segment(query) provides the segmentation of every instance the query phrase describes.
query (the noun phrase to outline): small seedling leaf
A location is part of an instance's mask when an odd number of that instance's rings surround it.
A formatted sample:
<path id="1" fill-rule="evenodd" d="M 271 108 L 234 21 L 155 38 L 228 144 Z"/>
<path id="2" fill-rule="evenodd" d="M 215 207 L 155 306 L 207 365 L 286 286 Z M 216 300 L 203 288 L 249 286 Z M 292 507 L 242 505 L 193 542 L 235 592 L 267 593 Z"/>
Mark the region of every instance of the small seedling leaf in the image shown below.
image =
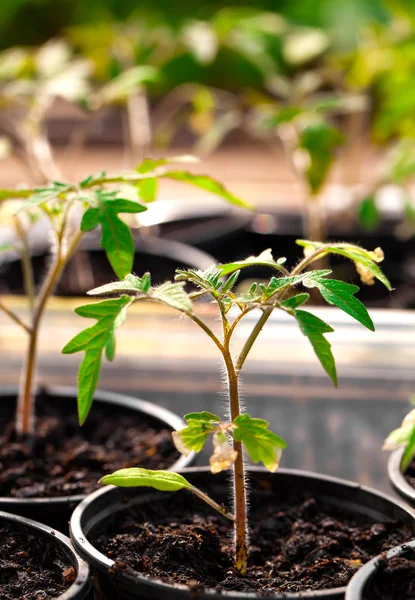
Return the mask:
<path id="1" fill-rule="evenodd" d="M 114 271 L 119 278 L 123 278 L 132 270 L 134 254 L 134 246 L 131 232 L 128 226 L 120 219 L 118 215 L 124 213 L 138 213 L 148 210 L 146 206 L 130 200 L 114 197 L 114 192 L 108 192 L 100 190 L 96 190 L 94 194 L 96 205 L 88 208 L 84 214 L 81 221 L 81 230 L 86 232 L 96 228 L 100 224 L 102 228 L 101 247 L 105 249 L 109 261 Z"/>
<path id="2" fill-rule="evenodd" d="M 246 414 L 237 417 L 233 422 L 234 428 L 233 433 L 234 439 L 243 443 L 250 457 L 253 462 L 262 462 L 267 469 L 273 472 L 278 468 L 282 450 L 286 447 L 285 441 L 273 432 L 269 430 L 269 423 L 263 419 L 253 418 Z"/>
<path id="3" fill-rule="evenodd" d="M 180 282 L 166 282 L 159 286 L 151 287 L 151 279 L 149 273 L 145 273 L 142 278 L 129 274 L 121 281 L 103 285 L 88 292 L 89 295 L 113 294 L 117 293 L 130 295 L 135 300 L 150 300 L 164 304 L 170 307 L 183 312 L 191 312 L 192 308 L 192 303 L 190 297 L 184 290 L 184 283 Z"/>
<path id="4" fill-rule="evenodd" d="M 203 411 L 201 412 L 197 412 L 189 413 L 184 416 L 184 418 L 188 423 L 191 419 L 192 421 L 207 422 L 220 422 L 220 418 L 216 415 L 207 411 Z"/>
<path id="5" fill-rule="evenodd" d="M 115 293 L 136 295 L 138 293 L 146 294 L 149 290 L 151 285 L 151 278 L 149 273 L 145 273 L 142 278 L 131 274 L 126 275 L 123 280 L 103 285 L 93 289 L 88 292 L 89 295 L 96 295 L 111 294 Z"/>
<path id="6" fill-rule="evenodd" d="M 74 311 L 80 316 L 97 319 L 96 324 L 82 331 L 66 344 L 62 351 L 65 355 L 84 351 L 85 355 L 80 366 L 78 376 L 78 414 L 80 425 L 84 423 L 92 406 L 93 398 L 99 376 L 102 356 L 104 349 L 109 360 L 113 359 L 115 351 L 115 330 L 124 321 L 126 309 L 131 302 L 131 297 L 122 295 L 120 298 L 101 301 L 95 304 L 80 306 Z"/>
<path id="7" fill-rule="evenodd" d="M 22 212 L 22 211 L 26 211 L 36 206 L 39 206 L 51 201 L 57 199 L 59 195 L 65 192 L 69 191 L 70 187 L 65 184 L 58 182 L 54 182 L 51 186 L 43 188 L 37 188 L 34 193 L 31 191 L 29 200 L 19 206 L 15 213 L 16 215 Z"/>
<path id="8" fill-rule="evenodd" d="M 243 260 L 230 263 L 223 264 L 218 266 L 221 276 L 229 275 L 235 271 L 248 267 L 259 266 L 264 266 L 272 268 L 285 273 L 286 271 L 279 262 L 274 260 L 272 254 L 271 249 L 267 249 L 257 256 L 251 256 Z"/>
<path id="9" fill-rule="evenodd" d="M 205 411 L 200 413 L 188 413 L 185 417 L 188 426 L 178 431 L 173 433 L 173 439 L 177 449 L 183 454 L 188 455 L 191 451 L 200 452 L 203 448 L 210 434 L 216 430 L 220 420 L 218 416 Z"/>
<path id="10" fill-rule="evenodd" d="M 184 288 L 184 283 L 180 282 L 172 283 L 174 282 L 167 282 L 157 287 L 151 288 L 148 295 L 154 300 L 160 302 L 170 307 L 183 312 L 191 312 L 192 308 L 192 303 L 190 298 L 183 288 Z"/>
<path id="11" fill-rule="evenodd" d="M 326 339 L 323 334 L 333 332 L 332 327 L 311 313 L 301 310 L 296 310 L 294 315 L 298 323 L 303 334 L 308 337 L 319 360 L 325 370 L 333 382 L 337 387 L 337 377 L 335 363 L 331 350 L 331 345 Z"/>
<path id="12" fill-rule="evenodd" d="M 238 270 L 231 275 L 223 285 L 221 291 L 221 292 L 225 294 L 232 290 L 232 289 L 239 277 L 241 271 L 239 270 Z"/>
<path id="13" fill-rule="evenodd" d="M 104 476 L 98 483 L 113 485 L 120 487 L 150 487 L 162 491 L 174 492 L 183 489 L 192 489 L 191 484 L 181 475 L 173 472 L 158 470 L 160 471 L 154 471 L 141 468 L 128 468 L 118 470 L 111 474 Z"/>
<path id="14" fill-rule="evenodd" d="M 317 287 L 327 303 L 336 306 L 348 314 L 370 330 L 374 331 L 374 325 L 365 306 L 354 296 L 359 290 L 358 286 L 334 279 L 326 279 L 325 277 L 315 276 L 312 272 L 303 282 L 304 286 L 310 288 Z"/>
<path id="15" fill-rule="evenodd" d="M 295 310 L 297 308 L 303 304 L 307 302 L 310 296 L 308 293 L 300 293 L 282 302 L 281 301 L 281 306 L 287 309 Z"/>
<path id="16" fill-rule="evenodd" d="M 345 257 L 353 261 L 357 266 L 360 265 L 364 270 L 368 272 L 369 277 L 375 278 L 382 282 L 388 290 L 392 289 L 390 282 L 380 269 L 377 263 L 381 261 L 383 256 L 382 252 L 378 249 L 374 251 L 369 251 L 351 244 L 345 244 L 327 245 L 320 243 L 307 240 L 296 240 L 297 244 L 305 248 L 312 250 L 322 249 L 321 257 L 330 254 L 337 254 Z M 359 272 L 362 278 L 363 279 L 361 272 Z"/>
<path id="17" fill-rule="evenodd" d="M 191 269 L 187 270 L 176 269 L 175 281 L 190 282 L 201 289 L 207 291 L 216 296 L 220 296 L 218 292 L 222 284 L 219 280 L 220 275 L 220 271 L 214 266 L 204 271 Z"/>

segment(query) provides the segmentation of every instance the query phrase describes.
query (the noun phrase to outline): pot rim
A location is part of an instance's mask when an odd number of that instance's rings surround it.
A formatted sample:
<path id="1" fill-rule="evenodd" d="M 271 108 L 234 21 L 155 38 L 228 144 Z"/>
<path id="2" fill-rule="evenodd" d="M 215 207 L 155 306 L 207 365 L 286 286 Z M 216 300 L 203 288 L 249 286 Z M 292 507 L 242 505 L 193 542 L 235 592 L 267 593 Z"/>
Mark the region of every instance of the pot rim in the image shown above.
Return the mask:
<path id="1" fill-rule="evenodd" d="M 117 486 L 107 485 L 87 496 L 75 509 L 72 514 L 69 527 L 72 543 L 81 556 L 87 555 L 92 558 L 89 564 L 101 571 L 106 572 L 116 563 L 97 550 L 87 538 L 83 531 L 81 523 L 83 511 L 99 497 L 112 491 Z M 271 473 L 263 467 L 255 466 L 247 468 L 247 473 L 266 473 L 271 476 L 286 475 L 293 475 L 315 480 L 320 480 L 329 484 L 342 485 L 356 490 L 360 490 L 374 495 L 399 507 L 415 519 L 415 509 L 389 495 L 358 483 L 327 475 L 295 469 L 281 468 L 275 473 Z M 345 594 L 346 586 L 324 590 L 306 591 L 299 594 L 288 593 L 283 595 L 269 596 L 277 600 L 281 598 L 292 600 L 318 598 L 318 599 L 331 598 L 333 594 Z M 174 589 L 190 592 L 189 587 L 181 584 L 171 585 L 159 579 L 143 574 L 134 575 L 127 573 L 123 573 L 122 578 L 149 584 L 167 591 Z M 222 591 L 218 593 L 213 590 L 205 590 L 204 594 L 218 600 L 225 598 L 244 600 L 248 599 L 257 600 L 261 597 L 253 592 Z M 200 472 L 211 474 L 210 468 L 206 466 L 198 466 L 180 469 L 181 474 Z"/>
<path id="2" fill-rule="evenodd" d="M 78 598 L 78 593 L 84 593 L 80 598 L 85 598 L 90 588 L 90 583 L 89 579 L 90 573 L 89 565 L 76 553 L 69 538 L 64 535 L 59 531 L 32 519 L 4 511 L 0 511 L 0 520 L 10 521 L 18 525 L 22 525 L 30 529 L 34 529 L 44 536 L 50 536 L 52 541 L 56 540 L 60 545 L 64 546 L 67 552 L 71 554 L 77 572 L 76 578 L 65 592 L 57 597 L 57 600 L 73 600 L 73 598 Z"/>
<path id="3" fill-rule="evenodd" d="M 110 404 L 119 404 L 126 408 L 141 412 L 169 426 L 175 430 L 183 428 L 186 424 L 184 420 L 173 412 L 168 409 L 139 398 L 120 393 L 103 390 L 96 390 L 94 394 L 94 401 Z M 79 504 L 86 496 L 85 494 L 74 495 L 55 497 L 31 498 L 20 498 L 0 496 L 0 505 L 10 506 L 11 510 L 15 507 L 21 507 L 25 505 L 38 506 L 47 503 L 59 506 L 71 503 Z M 40 391 L 44 391 L 52 396 L 67 398 L 77 398 L 77 388 L 72 386 L 45 385 L 36 387 L 36 395 Z M 195 454 L 193 451 L 190 455 L 186 456 L 181 455 L 178 460 L 173 463 L 169 469 L 174 470 L 186 468 L 194 460 Z M 0 398 L 3 396 L 16 395 L 18 391 L 17 386 L 5 386 L 0 389 Z"/>
<path id="4" fill-rule="evenodd" d="M 409 502 L 415 503 L 415 490 L 406 480 L 403 475 L 401 468 L 402 459 L 405 451 L 405 447 L 401 447 L 391 453 L 388 462 L 387 468 L 389 480 L 396 491 Z"/>
<path id="5" fill-rule="evenodd" d="M 365 586 L 375 574 L 376 572 L 380 556 L 376 556 L 364 565 L 355 573 L 347 586 L 345 600 L 362 600 Z M 395 547 L 386 552 L 386 558 L 389 559 L 398 556 L 409 549 L 415 550 L 415 540 L 403 544 Z"/>

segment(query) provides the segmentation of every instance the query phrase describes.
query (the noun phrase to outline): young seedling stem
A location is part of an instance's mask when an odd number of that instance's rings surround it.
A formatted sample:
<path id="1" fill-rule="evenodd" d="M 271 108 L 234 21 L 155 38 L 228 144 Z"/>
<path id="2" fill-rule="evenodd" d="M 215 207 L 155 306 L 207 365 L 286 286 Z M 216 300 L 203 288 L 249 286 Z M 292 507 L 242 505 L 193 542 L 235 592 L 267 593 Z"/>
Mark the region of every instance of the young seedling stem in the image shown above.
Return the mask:
<path id="1" fill-rule="evenodd" d="M 63 353 L 86 352 L 79 374 L 79 411 L 84 421 L 92 404 L 94 388 L 90 385 L 91 378 L 97 381 L 101 364 L 101 352 L 107 350 L 109 332 L 112 337 L 120 323 L 119 315 L 136 302 L 151 300 L 166 305 L 183 313 L 204 331 L 220 351 L 226 369 L 229 421 L 207 412 L 190 413 L 185 416 L 187 427 L 172 434 L 176 447 L 184 454 L 194 451 L 199 452 L 212 435 L 214 450 L 210 462 L 213 474 L 228 468 L 233 468 L 235 567 L 242 575 L 247 570 L 248 550 L 247 488 L 245 476 L 244 447 L 253 462 L 262 462 L 269 471 L 276 471 L 285 442 L 268 428 L 269 424 L 263 419 L 253 418 L 241 410 L 239 378 L 246 360 L 260 333 L 274 310 L 278 309 L 295 318 L 303 334 L 308 337 L 318 358 L 335 385 L 337 381 L 334 359 L 329 343 L 323 335 L 333 331 L 329 325 L 309 312 L 299 308 L 309 300 L 310 294 L 306 292 L 299 293 L 297 285 L 301 284 L 307 289 L 317 289 L 328 304 L 336 305 L 369 329 L 374 330 L 373 323 L 363 304 L 355 296 L 359 287 L 329 278 L 330 270 L 308 270 L 309 266 L 329 254 L 339 254 L 354 261 L 364 279 L 377 278 L 390 290 L 390 284 L 376 264 L 383 259 L 380 249 L 371 252 L 349 244 L 322 244 L 299 240 L 298 243 L 306 248 L 306 256 L 290 271 L 281 265 L 285 259 L 274 260 L 269 250 L 243 261 L 214 266 L 206 271 L 177 270 L 175 281 L 152 287 L 149 272 L 140 277 L 130 274 L 120 281 L 92 290 L 91 294 L 100 295 L 111 294 L 119 297 L 77 308 L 78 315 L 97 319 L 97 324 L 81 332 L 64 347 Z M 167 492 L 192 486 L 180 475 L 168 473 L 168 487 L 160 472 L 135 469 L 126 469 L 104 477 L 101 482 L 124 486 L 150 486 Z M 272 276 L 268 283 L 252 284 L 249 291 L 241 294 L 233 290 L 241 270 L 251 266 L 271 267 L 279 276 Z M 223 334 L 216 334 L 193 309 L 193 302 L 206 294 L 218 305 Z M 231 345 L 232 338 L 239 323 L 255 308 L 261 312 L 238 354 L 234 355 Z M 186 282 L 195 285 L 199 291 L 188 294 L 182 289 Z M 98 352 L 96 339 L 101 340 Z M 206 502 L 213 503 L 199 494 Z"/>

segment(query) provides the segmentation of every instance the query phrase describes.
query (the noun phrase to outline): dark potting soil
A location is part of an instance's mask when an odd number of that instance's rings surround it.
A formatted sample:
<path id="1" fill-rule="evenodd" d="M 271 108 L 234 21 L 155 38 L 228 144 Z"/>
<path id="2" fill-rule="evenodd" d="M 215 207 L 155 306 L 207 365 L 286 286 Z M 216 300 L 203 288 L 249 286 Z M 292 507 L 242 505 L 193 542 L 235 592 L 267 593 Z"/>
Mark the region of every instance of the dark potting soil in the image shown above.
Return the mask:
<path id="1" fill-rule="evenodd" d="M 12 525 L 3 521 L 0 525 L 0 600 L 46 600 L 59 596 L 69 587 L 76 577 L 76 573 L 65 554 L 37 533 L 23 527 Z"/>
<path id="2" fill-rule="evenodd" d="M 0 415 L 0 496 L 23 498 L 56 497 L 90 493 L 98 487 L 97 482 L 103 475 L 117 469 L 134 466 L 155 469 L 167 468 L 179 455 L 173 446 L 170 428 L 161 428 L 157 421 L 128 409 L 104 404 L 95 403 L 85 424 L 81 428 L 77 420 L 75 400 L 62 399 L 58 401 L 42 394 L 36 401 L 37 418 L 36 423 L 36 434 L 31 449 L 16 439 L 14 428 L 12 403 L 4 403 Z M 6 405 L 10 410 L 7 415 Z"/>
<path id="3" fill-rule="evenodd" d="M 367 517 L 349 513 L 304 493 L 284 492 L 279 496 L 274 493 L 259 492 L 257 487 L 251 498 L 249 515 L 250 529 L 250 555 L 247 575 L 241 576 L 235 570 L 232 563 L 232 524 L 185 491 L 157 497 L 157 502 L 153 501 L 124 510 L 106 523 L 101 523 L 96 534 L 92 536 L 94 544 L 102 552 L 115 561 L 114 571 L 124 570 L 147 574 L 172 584 L 181 583 L 196 588 L 210 588 L 220 591 L 227 590 L 265 594 L 319 590 L 346 586 L 357 568 L 385 550 L 411 539 L 412 533 L 405 524 L 373 522 Z M 215 492 L 215 499 L 224 500 L 226 495 L 221 498 Z"/>
<path id="4" fill-rule="evenodd" d="M 365 588 L 364 593 L 364 600 L 414 600 L 415 596 L 415 551 L 412 550 L 402 556 L 395 557 L 389 560 L 383 557 L 379 561 L 375 575 L 369 582 Z"/>
<path id="5" fill-rule="evenodd" d="M 404 477 L 410 486 L 411 485 L 415 490 L 415 458 L 410 464 L 406 470 L 404 474 Z"/>

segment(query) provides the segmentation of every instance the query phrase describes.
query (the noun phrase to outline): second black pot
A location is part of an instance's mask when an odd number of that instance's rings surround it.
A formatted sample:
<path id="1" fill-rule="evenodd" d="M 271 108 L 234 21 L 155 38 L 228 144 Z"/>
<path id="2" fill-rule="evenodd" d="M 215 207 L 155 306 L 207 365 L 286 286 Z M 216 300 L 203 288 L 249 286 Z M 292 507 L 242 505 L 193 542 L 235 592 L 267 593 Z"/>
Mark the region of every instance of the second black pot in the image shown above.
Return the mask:
<path id="1" fill-rule="evenodd" d="M 60 552 L 64 559 L 65 564 L 61 565 L 61 568 L 68 567 L 72 567 L 76 574 L 75 579 L 67 590 L 62 594 L 58 596 L 58 600 L 85 600 L 90 597 L 89 595 L 91 588 L 89 573 L 89 569 L 86 563 L 77 556 L 72 547 L 69 539 L 60 533 L 38 522 L 16 515 L 0 511 L 0 525 L 11 525 L 19 529 L 21 528 L 37 538 L 42 538 Z M 39 590 L 39 593 L 43 591 L 46 595 L 48 590 Z M 3 588 L 0 584 L 0 593 Z"/>
<path id="2" fill-rule="evenodd" d="M 70 496 L 35 498 L 0 497 L 0 509 L 9 512 L 37 520 L 67 534 L 69 519 L 75 507 L 86 495 L 68 495 Z M 110 404 L 125 410 L 141 413 L 161 428 L 180 429 L 184 427 L 185 423 L 179 416 L 164 408 L 146 401 L 122 394 L 104 391 L 97 391 L 94 396 L 95 402 Z M 71 410 L 76 410 L 76 404 L 77 392 L 76 388 L 55 386 L 48 387 L 41 390 L 58 402 L 66 402 L 71 405 Z M 16 401 L 17 388 L 11 387 L 3 389 L 0 393 L 0 406 Z M 188 466 L 194 460 L 194 454 L 187 457 L 182 456 L 171 464 L 170 469 L 175 470 Z M 93 419 L 93 410 L 89 418 Z"/>
<path id="3" fill-rule="evenodd" d="M 115 576 L 113 572 L 114 561 L 96 549 L 90 539 L 95 533 L 105 528 L 105 522 L 115 514 L 125 509 L 127 505 L 138 505 L 157 502 L 160 492 L 144 488 L 139 489 L 117 488 L 109 486 L 90 495 L 75 509 L 70 522 L 71 538 L 75 548 L 80 555 L 91 567 L 95 589 L 95 600 L 142 600 L 153 599 L 162 600 L 191 600 L 193 592 L 186 586 L 178 585 L 174 586 L 147 576 L 118 571 Z M 394 521 L 404 522 L 410 526 L 415 535 L 415 511 L 388 496 L 357 484 L 326 476 L 299 471 L 282 469 L 273 474 L 259 468 L 249 469 L 249 478 L 252 491 L 264 489 L 309 491 L 330 504 L 381 522 Z M 182 471 L 191 483 L 207 491 L 213 497 L 218 497 L 226 484 L 228 474 L 211 475 L 208 468 L 192 468 Z M 345 594 L 345 587 L 337 589 L 269 596 L 275 599 L 299 599 L 342 600 Z M 203 591 L 198 593 L 197 598 L 209 600 L 228 598 L 236 600 L 252 600 L 261 597 L 253 593 Z"/>
<path id="4" fill-rule="evenodd" d="M 415 489 L 408 483 L 403 474 L 401 469 L 401 465 L 405 448 L 403 447 L 394 451 L 390 456 L 388 463 L 388 477 L 393 487 L 399 495 L 411 505 L 415 507 Z"/>
<path id="5" fill-rule="evenodd" d="M 378 556 L 367 563 L 361 568 L 356 573 L 350 581 L 347 587 L 345 600 L 363 600 L 370 597 L 370 590 L 368 590 L 369 585 L 376 576 L 379 560 Z M 395 557 L 402 556 L 409 552 L 413 552 L 415 549 L 415 540 L 406 544 L 391 549 L 386 555 L 386 559 L 391 559 Z"/>

